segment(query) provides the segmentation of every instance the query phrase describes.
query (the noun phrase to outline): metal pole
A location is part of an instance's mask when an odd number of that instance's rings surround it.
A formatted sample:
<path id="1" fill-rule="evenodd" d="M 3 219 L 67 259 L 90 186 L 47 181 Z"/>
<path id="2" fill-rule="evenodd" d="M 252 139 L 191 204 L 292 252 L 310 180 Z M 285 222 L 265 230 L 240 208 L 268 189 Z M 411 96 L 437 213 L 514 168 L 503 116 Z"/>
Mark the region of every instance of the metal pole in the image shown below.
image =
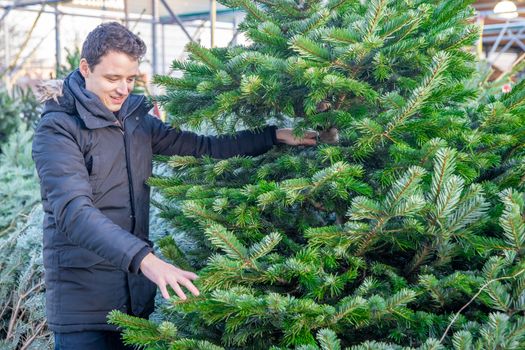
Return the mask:
<path id="1" fill-rule="evenodd" d="M 162 49 L 162 59 L 161 63 L 162 67 L 162 74 L 166 74 L 166 60 L 165 62 L 166 57 L 166 53 L 165 36 L 165 26 L 163 23 L 161 26 L 161 33 L 162 39 L 161 37 Z"/>
<path id="2" fill-rule="evenodd" d="M 124 21 L 126 29 L 127 28 L 129 28 L 129 13 L 128 0 L 124 0 L 124 13 L 125 17 Z"/>
<path id="3" fill-rule="evenodd" d="M 58 7 L 58 3 L 54 5 L 55 9 L 55 45 L 56 67 L 56 76 L 59 73 L 61 65 L 61 50 L 60 29 L 60 19 Z"/>
<path id="4" fill-rule="evenodd" d="M 229 46 L 232 45 L 237 45 L 237 36 L 239 32 L 237 26 L 238 28 L 237 18 L 237 14 L 235 10 L 233 10 L 233 35 L 230 43 Z"/>
<path id="5" fill-rule="evenodd" d="M 12 8 L 7 8 L 5 9 L 4 10 L 4 11 L 1 17 L 0 18 L 0 22 L 2 22 L 6 17 L 9 13 L 11 9 Z"/>
<path id="6" fill-rule="evenodd" d="M 10 57 L 10 47 L 8 37 L 8 30 L 9 30 L 7 22 L 7 18 L 4 17 L 3 25 L 4 37 L 4 47 L 5 53 L 4 51 L 5 67 L 6 70 L 9 67 L 11 58 Z M 6 88 L 9 89 L 9 79 L 8 74 L 4 74 L 4 83 Z"/>
<path id="7" fill-rule="evenodd" d="M 485 24 L 485 17 L 479 16 L 477 18 L 477 22 L 481 29 L 477 45 L 477 50 L 478 58 L 481 58 L 483 53 L 483 28 Z"/>
<path id="8" fill-rule="evenodd" d="M 153 75 L 157 74 L 157 16 L 157 0 L 151 0 L 152 12 L 152 45 L 151 43 L 152 49 L 152 71 Z"/>
<path id="9" fill-rule="evenodd" d="M 488 60 L 489 58 L 489 56 L 495 52 L 499 45 L 509 25 L 509 21 L 507 20 L 504 27 L 501 30 L 489 53 L 487 57 Z"/>
<path id="10" fill-rule="evenodd" d="M 216 23 L 217 5 L 216 0 L 210 0 L 210 17 L 211 25 L 210 23 L 211 37 L 211 48 L 215 47 L 215 35 Z"/>

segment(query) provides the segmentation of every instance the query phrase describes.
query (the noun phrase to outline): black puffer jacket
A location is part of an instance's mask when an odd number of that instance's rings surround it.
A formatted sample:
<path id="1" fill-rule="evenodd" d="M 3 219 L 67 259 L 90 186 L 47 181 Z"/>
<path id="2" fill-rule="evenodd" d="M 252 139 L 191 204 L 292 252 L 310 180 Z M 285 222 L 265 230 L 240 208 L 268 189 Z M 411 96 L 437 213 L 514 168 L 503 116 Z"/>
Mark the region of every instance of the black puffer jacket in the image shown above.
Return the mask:
<path id="1" fill-rule="evenodd" d="M 141 258 L 151 251 L 151 243 L 148 239 L 149 211 L 149 189 L 145 182 L 152 174 L 152 154 L 201 156 L 209 155 L 215 158 L 225 158 L 237 155 L 256 155 L 266 152 L 275 142 L 275 127 L 268 127 L 260 134 L 244 131 L 233 137 L 205 137 L 171 128 L 156 118 L 148 115 L 149 108 L 142 96 L 129 95 L 117 117 L 102 104 L 98 97 L 85 89 L 84 79 L 76 70 L 61 84 L 48 84 L 44 92 L 49 97 L 34 137 L 33 156 L 40 179 L 44 212 L 44 256 L 47 318 L 50 329 L 59 332 L 90 330 L 116 330 L 105 322 L 109 311 L 115 309 L 146 318 L 152 311 L 156 286 L 137 271 Z"/>

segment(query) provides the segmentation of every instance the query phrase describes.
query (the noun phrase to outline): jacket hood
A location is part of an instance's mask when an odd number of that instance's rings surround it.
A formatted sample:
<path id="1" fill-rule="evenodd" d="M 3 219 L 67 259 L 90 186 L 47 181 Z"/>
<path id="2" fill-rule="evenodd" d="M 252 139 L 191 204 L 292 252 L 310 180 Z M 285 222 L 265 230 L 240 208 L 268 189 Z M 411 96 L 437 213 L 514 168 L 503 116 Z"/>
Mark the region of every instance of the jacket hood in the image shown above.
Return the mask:
<path id="1" fill-rule="evenodd" d="M 84 122 L 87 127 L 93 129 L 107 126 L 115 123 L 117 119 L 114 113 L 107 108 L 102 102 L 99 97 L 85 88 L 85 81 L 78 69 L 71 73 L 63 80 L 51 80 L 43 82 L 37 87 L 37 96 L 45 105 L 42 113 L 42 117 L 51 112 L 61 112 L 73 115 L 78 115 Z M 119 112 L 119 117 L 123 117 L 132 112 L 142 104 L 147 113 L 149 108 L 146 104 L 143 96 L 135 95 L 130 95 L 125 101 Z"/>
<path id="2" fill-rule="evenodd" d="M 63 96 L 63 86 L 64 80 L 47 80 L 39 83 L 36 87 L 35 94 L 40 103 L 44 103 L 49 100 L 53 100 L 58 103 L 58 98 Z"/>

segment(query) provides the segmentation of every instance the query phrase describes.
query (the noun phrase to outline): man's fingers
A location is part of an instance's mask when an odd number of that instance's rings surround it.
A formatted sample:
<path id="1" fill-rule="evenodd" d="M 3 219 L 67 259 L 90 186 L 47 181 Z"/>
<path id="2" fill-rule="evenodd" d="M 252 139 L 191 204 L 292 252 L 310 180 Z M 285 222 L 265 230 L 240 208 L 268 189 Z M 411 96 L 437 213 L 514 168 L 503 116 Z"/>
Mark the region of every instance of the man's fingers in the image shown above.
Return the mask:
<path id="1" fill-rule="evenodd" d="M 165 284 L 160 284 L 162 285 L 158 285 L 159 288 L 163 297 L 166 299 L 169 299 L 170 297 Z"/>
<path id="2" fill-rule="evenodd" d="M 199 290 L 195 287 L 189 279 L 185 279 L 183 278 L 179 280 L 180 285 L 181 284 L 189 290 L 193 295 L 197 296 L 200 294 Z"/>
<path id="3" fill-rule="evenodd" d="M 300 139 L 295 139 L 295 143 L 296 145 L 313 146 L 317 144 L 317 142 L 315 138 L 304 138 Z"/>
<path id="4" fill-rule="evenodd" d="M 194 273 L 189 271 L 182 270 L 182 274 L 185 275 L 183 276 L 190 280 L 196 280 L 198 277 L 199 276 Z"/>
<path id="5" fill-rule="evenodd" d="M 315 131 L 307 131 L 304 136 L 304 138 L 311 139 L 313 138 L 314 140 L 317 136 L 319 134 Z"/>
<path id="6" fill-rule="evenodd" d="M 317 143 L 317 139 L 318 133 L 315 131 L 306 131 L 303 136 L 302 138 L 294 138 L 295 144 L 298 145 L 311 146 L 315 146 Z"/>
<path id="7" fill-rule="evenodd" d="M 180 287 L 176 280 L 174 281 L 169 283 L 172 288 L 179 297 L 180 299 L 184 300 L 188 299 L 187 298 L 185 294 Z"/>
<path id="8" fill-rule="evenodd" d="M 310 145 L 312 146 L 317 144 L 316 139 L 304 139 L 302 140 L 304 145 Z"/>

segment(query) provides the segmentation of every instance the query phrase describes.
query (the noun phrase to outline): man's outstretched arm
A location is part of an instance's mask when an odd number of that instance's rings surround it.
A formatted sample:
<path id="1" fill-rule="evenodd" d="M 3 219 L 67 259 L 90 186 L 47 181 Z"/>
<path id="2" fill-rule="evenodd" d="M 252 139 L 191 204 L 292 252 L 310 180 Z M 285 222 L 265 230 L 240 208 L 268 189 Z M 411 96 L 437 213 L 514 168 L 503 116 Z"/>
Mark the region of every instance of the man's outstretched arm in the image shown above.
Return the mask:
<path id="1" fill-rule="evenodd" d="M 292 145 L 299 145 L 312 146 L 316 144 L 316 132 L 308 132 L 301 138 L 295 138 L 292 134 L 292 129 L 278 129 L 274 126 L 268 126 L 259 131 L 242 131 L 230 136 L 205 136 L 194 133 L 173 128 L 154 117 L 148 116 L 146 118 L 151 128 L 153 154 L 191 156 L 200 157 L 206 155 L 216 159 L 223 159 L 239 155 L 257 156 L 266 152 L 274 145 L 280 143 Z"/>

